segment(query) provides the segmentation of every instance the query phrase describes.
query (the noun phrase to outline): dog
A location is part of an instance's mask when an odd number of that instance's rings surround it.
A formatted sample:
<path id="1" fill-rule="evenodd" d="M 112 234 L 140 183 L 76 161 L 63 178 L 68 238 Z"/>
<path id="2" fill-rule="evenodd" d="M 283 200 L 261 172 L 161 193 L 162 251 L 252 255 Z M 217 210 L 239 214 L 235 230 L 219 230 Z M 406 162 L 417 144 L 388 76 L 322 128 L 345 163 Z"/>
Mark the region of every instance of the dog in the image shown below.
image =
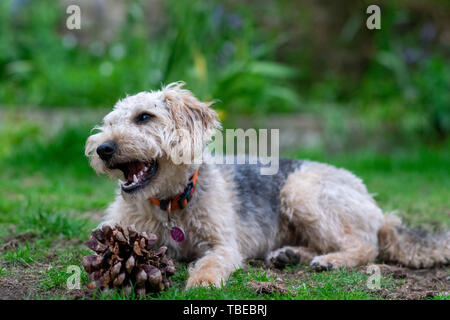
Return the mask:
<path id="1" fill-rule="evenodd" d="M 191 261 L 186 288 L 194 286 L 221 286 L 227 282 L 229 275 L 249 259 L 263 259 L 270 265 L 281 268 L 291 263 L 309 264 L 319 270 L 355 267 L 373 262 L 376 258 L 417 268 L 449 263 L 450 256 L 449 231 L 438 234 L 423 235 L 405 227 L 395 214 L 382 212 L 360 178 L 348 171 L 326 164 L 305 160 L 280 159 L 278 172 L 273 175 L 260 175 L 260 164 L 220 164 L 180 160 L 180 155 L 191 148 L 208 155 L 207 145 L 221 126 L 211 102 L 201 102 L 180 82 L 170 84 L 158 91 L 142 92 L 118 101 L 111 112 L 104 117 L 102 125 L 94 128 L 97 132 L 87 139 L 85 153 L 90 159 L 90 164 L 97 173 L 104 173 L 119 181 L 119 189 L 115 199 L 107 209 L 103 224 L 128 226 L 133 224 L 137 230 L 156 234 L 160 245 L 168 246 L 171 257 L 180 261 Z"/>

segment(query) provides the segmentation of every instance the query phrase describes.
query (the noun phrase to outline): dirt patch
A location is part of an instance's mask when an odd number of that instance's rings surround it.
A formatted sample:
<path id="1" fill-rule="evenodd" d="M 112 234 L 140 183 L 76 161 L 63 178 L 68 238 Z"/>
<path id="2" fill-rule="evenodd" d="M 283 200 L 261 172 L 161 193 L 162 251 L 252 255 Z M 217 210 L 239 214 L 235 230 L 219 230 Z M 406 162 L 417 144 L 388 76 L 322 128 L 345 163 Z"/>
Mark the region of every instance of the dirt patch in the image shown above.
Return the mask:
<path id="1" fill-rule="evenodd" d="M 79 239 L 73 239 L 57 238 L 54 245 L 52 247 L 54 250 L 46 252 L 44 257 L 32 263 L 13 263 L 0 260 L 0 300 L 16 300 L 33 299 L 37 297 L 45 299 L 47 297 L 58 297 L 62 299 L 90 299 L 92 296 L 92 292 L 86 288 L 82 288 L 78 290 L 57 289 L 45 290 L 42 286 L 42 281 L 47 279 L 46 272 L 51 269 L 58 258 L 57 248 L 62 248 L 65 250 L 69 250 L 74 247 L 80 246 L 83 241 Z M 12 228 L 11 235 L 1 238 L 0 252 L 10 251 L 15 250 L 21 243 L 33 243 L 38 236 L 33 233 L 23 233 L 15 234 L 16 230 Z"/>
<path id="2" fill-rule="evenodd" d="M 86 288 L 86 286 L 82 285 L 81 284 L 80 289 L 65 290 L 67 289 L 58 289 L 53 291 L 49 293 L 49 295 L 54 297 L 55 296 L 59 297 L 60 299 L 79 300 L 92 300 L 92 298 L 94 291 L 90 289 Z M 47 294 L 43 294 L 44 299 L 45 298 Z"/>
<path id="3" fill-rule="evenodd" d="M 36 238 L 36 234 L 28 232 L 24 233 L 22 233 L 9 236 L 2 239 L 2 243 L 0 246 L 0 252 L 11 250 L 12 250 L 18 247 L 19 245 L 20 244 L 32 241 Z"/>
<path id="4" fill-rule="evenodd" d="M 273 294 L 277 293 L 281 294 L 285 294 L 289 293 L 287 288 L 283 281 L 278 280 L 274 282 L 269 281 L 265 282 L 261 282 L 253 280 L 247 283 L 247 286 L 253 290 L 260 294 Z"/>
<path id="5" fill-rule="evenodd" d="M 44 290 L 41 286 L 43 272 L 49 269 L 50 265 L 46 263 L 34 263 L 28 267 L 22 266 L 13 266 L 9 264 L 0 263 L 0 269 L 7 270 L 7 273 L 0 276 L 0 300 L 22 300 L 33 299 L 37 297 L 45 299 L 48 297 L 58 297 L 61 299 L 92 299 L 92 291 L 82 285 L 80 289 L 69 290 L 65 289 Z"/>
<path id="6" fill-rule="evenodd" d="M 379 293 L 383 298 L 390 299 L 413 300 L 430 298 L 436 296 L 446 296 L 450 295 L 450 272 L 449 268 L 417 269 L 417 270 L 388 265 L 379 265 L 382 275 L 390 275 L 395 279 L 399 280 L 398 285 L 393 290 L 385 289 L 381 289 Z"/>
<path id="7" fill-rule="evenodd" d="M 38 281 L 37 276 L 28 270 L 24 268 L 9 268 L 9 275 L 4 275 L 0 277 L 0 300 L 13 300 L 26 299 L 35 295 L 36 295 L 38 285 L 39 285 Z"/>
<path id="8" fill-rule="evenodd" d="M 421 300 L 438 296 L 450 296 L 450 268 L 446 267 L 427 269 L 411 269 L 394 265 L 378 264 L 382 276 L 386 278 L 389 277 L 393 279 L 388 285 L 374 292 L 376 295 L 388 300 Z M 272 282 L 261 282 L 251 281 L 247 285 L 258 293 L 272 294 L 276 292 L 287 293 L 286 284 L 293 280 L 305 282 L 311 287 L 316 287 L 321 284 L 313 282 L 312 275 L 316 271 L 306 266 L 300 269 L 295 268 L 286 270 L 273 269 L 269 269 L 259 262 L 251 261 L 250 265 L 259 268 L 270 276 L 274 276 L 276 280 Z M 367 267 L 356 268 L 355 270 L 366 273 Z M 369 290 L 362 283 L 361 290 Z"/>

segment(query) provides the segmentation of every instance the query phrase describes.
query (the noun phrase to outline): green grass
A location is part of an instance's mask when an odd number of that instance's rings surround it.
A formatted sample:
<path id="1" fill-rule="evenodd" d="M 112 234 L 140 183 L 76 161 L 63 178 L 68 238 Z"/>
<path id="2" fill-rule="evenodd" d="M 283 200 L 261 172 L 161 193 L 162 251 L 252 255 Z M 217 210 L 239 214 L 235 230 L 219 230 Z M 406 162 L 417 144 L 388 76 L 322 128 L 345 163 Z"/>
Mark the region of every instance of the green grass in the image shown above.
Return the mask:
<path id="1" fill-rule="evenodd" d="M 82 248 L 78 245 L 67 245 L 64 247 L 59 249 L 55 259 L 51 262 L 51 267 L 46 273 L 41 283 L 41 288 L 44 290 L 51 290 L 62 289 L 66 288 L 66 284 L 68 279 L 73 273 L 68 270 L 69 266 L 80 266 L 80 262 L 85 255 L 91 254 L 90 250 Z M 87 273 L 83 270 L 81 274 L 80 285 L 87 285 L 88 281 Z M 68 252 L 68 248 L 72 249 Z"/>
<path id="2" fill-rule="evenodd" d="M 1 251 L 0 257 L 0 277 L 20 276 L 20 272 L 29 272 L 38 279 L 38 294 L 29 298 L 56 299 L 73 298 L 66 288 L 66 281 L 71 274 L 66 271 L 69 265 L 81 266 L 81 258 L 90 252 L 83 244 L 99 220 L 99 214 L 114 197 L 115 182 L 94 174 L 83 154 L 84 143 L 94 122 L 65 126 L 60 130 L 52 131 L 46 124 L 22 119 L 11 126 L 11 118 L 5 118 L 4 122 L 0 121 L 0 191 L 0 236 L 4 237 L 27 232 L 34 236 L 19 243 L 15 249 Z M 450 171 L 448 165 L 450 158 L 450 148 L 440 148 L 411 147 L 394 153 L 382 154 L 366 151 L 328 155 L 324 152 L 307 150 L 288 154 L 292 156 L 328 162 L 335 165 L 348 168 L 364 179 L 370 191 L 377 193 L 376 200 L 385 211 L 398 210 L 407 221 L 415 225 L 448 227 L 450 210 Z M 256 267 L 237 270 L 231 277 L 223 289 L 194 288 L 186 291 L 184 287 L 187 277 L 187 266 L 179 265 L 173 280 L 174 286 L 162 293 L 149 295 L 146 299 L 381 299 L 380 292 L 368 290 L 365 285 L 368 275 L 362 270 L 345 270 L 316 273 L 303 266 L 290 267 L 281 275 L 288 290 L 285 294 L 276 293 L 268 294 L 258 293 L 247 285 L 249 281 L 275 281 L 278 275 Z M 90 292 L 83 298 L 110 299 L 131 299 L 120 292 L 114 291 L 108 293 Z M 393 288 L 399 283 L 390 277 L 382 277 L 382 288 Z M 87 273 L 81 270 L 81 285 L 87 284 Z M 293 274 L 304 271 L 304 276 L 297 278 Z M 444 300 L 449 296 L 437 297 Z"/>
<path id="3" fill-rule="evenodd" d="M 218 300 L 222 300 L 227 299 L 232 300 L 236 299 L 253 300 L 257 299 L 294 300 L 321 299 L 356 299 L 360 300 L 369 299 L 379 299 L 375 293 L 365 288 L 365 284 L 367 280 L 367 276 L 364 272 L 353 270 L 348 270 L 334 271 L 323 273 L 316 273 L 307 267 L 303 266 L 296 266 L 295 270 L 305 270 L 309 271 L 308 281 L 301 279 L 289 278 L 286 280 L 288 292 L 282 294 L 278 293 L 266 294 L 257 293 L 246 284 L 250 281 L 276 281 L 276 275 L 268 275 L 257 268 L 248 266 L 248 269 L 242 269 L 238 270 L 232 275 L 223 288 L 191 288 L 185 291 L 183 285 L 187 279 L 187 270 L 185 266 L 180 266 L 177 273 L 173 279 L 174 284 L 170 289 L 158 294 L 150 294 L 141 299 L 197 300 L 205 299 Z M 127 296 L 119 291 L 112 291 L 105 293 L 95 292 L 94 297 L 100 299 L 113 299 L 122 300 L 135 299 L 135 295 Z M 382 288 L 392 286 L 394 281 L 390 278 L 384 278 L 381 284 Z"/>
<path id="4" fill-rule="evenodd" d="M 8 251 L 2 254 L 2 259 L 6 262 L 10 262 L 14 264 L 20 264 L 26 266 L 34 262 L 32 249 L 31 249 L 29 244 L 28 243 L 26 244 L 21 246 L 12 251 Z"/>

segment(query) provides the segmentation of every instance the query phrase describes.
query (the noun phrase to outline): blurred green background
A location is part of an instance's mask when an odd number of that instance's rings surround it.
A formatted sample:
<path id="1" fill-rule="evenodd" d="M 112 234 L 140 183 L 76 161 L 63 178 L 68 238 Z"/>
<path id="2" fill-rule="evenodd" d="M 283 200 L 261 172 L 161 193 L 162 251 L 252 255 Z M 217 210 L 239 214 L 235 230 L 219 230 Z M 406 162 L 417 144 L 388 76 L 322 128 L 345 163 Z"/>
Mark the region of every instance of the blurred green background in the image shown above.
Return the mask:
<path id="1" fill-rule="evenodd" d="M 311 113 L 322 115 L 349 115 L 361 122 L 363 128 L 374 134 L 385 131 L 394 135 L 397 143 L 401 137 L 414 141 L 419 138 L 431 142 L 445 140 L 450 130 L 450 2 L 443 0 L 364 1 L 348 0 L 344 2 L 305 0 L 220 1 L 174 0 L 128 1 L 2 0 L 0 4 L 0 105 L 5 106 L 39 106 L 49 108 L 78 107 L 87 108 L 110 107 L 120 98 L 144 90 L 157 89 L 163 84 L 181 80 L 202 99 L 219 99 L 217 106 L 225 114 Z M 378 4 L 381 8 L 382 30 L 367 30 L 366 25 L 368 4 Z M 82 30 L 67 30 L 66 25 L 68 4 L 80 4 Z"/>

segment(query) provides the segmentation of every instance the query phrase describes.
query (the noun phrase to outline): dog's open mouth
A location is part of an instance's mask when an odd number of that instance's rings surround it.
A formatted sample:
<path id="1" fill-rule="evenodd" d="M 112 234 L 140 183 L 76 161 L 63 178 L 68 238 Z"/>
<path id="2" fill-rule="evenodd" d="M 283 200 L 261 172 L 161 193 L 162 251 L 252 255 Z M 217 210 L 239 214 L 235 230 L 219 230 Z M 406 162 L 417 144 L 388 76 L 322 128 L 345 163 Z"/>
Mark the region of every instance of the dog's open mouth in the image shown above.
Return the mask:
<path id="1" fill-rule="evenodd" d="M 114 166 L 114 169 L 120 169 L 123 173 L 126 180 L 121 182 L 122 191 L 129 192 L 135 191 L 147 185 L 151 179 L 156 173 L 158 168 L 158 164 L 156 160 L 151 160 L 150 162 L 134 161 L 129 162 L 120 164 Z"/>

